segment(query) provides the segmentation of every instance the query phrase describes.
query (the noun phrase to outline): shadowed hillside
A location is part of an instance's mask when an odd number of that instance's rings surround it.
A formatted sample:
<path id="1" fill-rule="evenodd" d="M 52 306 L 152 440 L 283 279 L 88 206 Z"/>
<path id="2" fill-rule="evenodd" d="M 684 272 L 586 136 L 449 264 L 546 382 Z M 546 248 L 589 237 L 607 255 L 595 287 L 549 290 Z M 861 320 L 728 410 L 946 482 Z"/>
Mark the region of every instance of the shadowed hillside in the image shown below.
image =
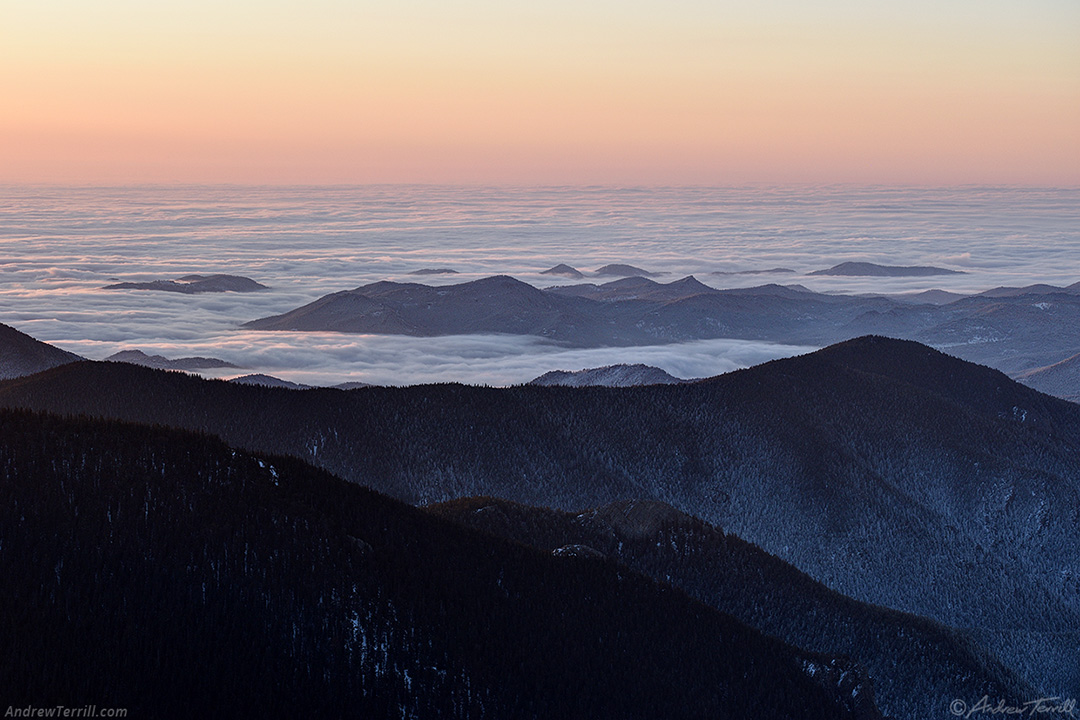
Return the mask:
<path id="1" fill-rule="evenodd" d="M 605 561 L 558 558 L 455 525 L 289 459 L 239 453 L 215 439 L 168 430 L 0 411 L 0 561 L 6 572 L 0 591 L 0 687 L 10 704 L 125 707 L 136 717 L 283 717 L 746 718 L 876 718 L 871 689 L 851 663 L 790 648 L 672 590 Z"/>
<path id="2" fill-rule="evenodd" d="M 429 512 L 551 552 L 562 553 L 570 550 L 615 559 L 655 579 L 673 584 L 696 598 L 768 634 L 798 646 L 851 657 L 865 667 L 874 681 L 875 696 L 883 713 L 898 720 L 942 717 L 954 698 L 1012 698 L 1015 705 L 1038 694 L 963 634 L 928 620 L 846 598 L 749 543 L 657 501 L 621 501 L 590 511 L 569 513 L 489 498 L 469 498 L 428 506 Z"/>
<path id="3" fill-rule="evenodd" d="M 78 361 L 84 358 L 35 339 L 9 326 L 0 324 L 0 379 L 8 379 L 32 374 L 64 364 Z"/>

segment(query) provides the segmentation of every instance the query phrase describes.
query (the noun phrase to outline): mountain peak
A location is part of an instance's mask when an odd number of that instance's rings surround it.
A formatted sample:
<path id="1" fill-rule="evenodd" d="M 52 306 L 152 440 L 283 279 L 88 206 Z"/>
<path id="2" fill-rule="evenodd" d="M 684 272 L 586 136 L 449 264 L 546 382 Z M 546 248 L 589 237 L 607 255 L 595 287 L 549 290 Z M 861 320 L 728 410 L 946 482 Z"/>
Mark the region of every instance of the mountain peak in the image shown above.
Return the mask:
<path id="1" fill-rule="evenodd" d="M 473 286 L 474 287 L 490 287 L 511 288 L 509 287 L 536 289 L 531 285 L 508 275 L 502 274 L 491 276 L 460 284 L 455 287 Z"/>
<path id="2" fill-rule="evenodd" d="M 969 363 L 918 342 L 875 335 L 866 335 L 831 345 L 804 357 L 811 357 L 870 373 L 920 381 L 927 379 L 924 374 L 930 368 L 946 371 L 959 371 L 963 368 L 981 375 L 987 373 L 1006 380 L 1002 373 L 983 366 Z"/>
<path id="3" fill-rule="evenodd" d="M 559 275 L 574 278 L 585 278 L 584 274 L 575 268 L 566 264 L 561 263 L 553 267 L 543 271 L 539 274 L 550 275 Z"/>
<path id="4" fill-rule="evenodd" d="M 681 279 L 672 282 L 667 285 L 671 286 L 685 288 L 694 288 L 706 292 L 715 291 L 715 289 L 701 282 L 694 275 L 689 275 Z"/>
<path id="5" fill-rule="evenodd" d="M 607 275 L 629 277 L 655 277 L 661 273 L 652 272 L 627 264 L 620 264 L 616 263 L 603 266 L 594 271 L 595 275 L 600 276 Z"/>
<path id="6" fill-rule="evenodd" d="M 672 376 L 661 368 L 640 364 L 620 364 L 576 371 L 550 371 L 530 381 L 528 385 L 581 387 L 590 386 L 621 387 L 666 384 L 681 384 L 689 381 Z"/>
<path id="7" fill-rule="evenodd" d="M 1000 371 L 963 360 L 917 342 L 878 336 L 864 336 L 836 344 L 806 355 L 771 362 L 750 371 L 798 373 L 805 377 L 827 378 L 835 374 L 826 368 L 839 366 L 863 375 L 876 376 L 943 398 L 978 412 L 1004 417 L 1022 417 L 1027 424 L 1041 423 L 1071 404 L 1063 400 L 1045 395 L 1016 382 Z"/>

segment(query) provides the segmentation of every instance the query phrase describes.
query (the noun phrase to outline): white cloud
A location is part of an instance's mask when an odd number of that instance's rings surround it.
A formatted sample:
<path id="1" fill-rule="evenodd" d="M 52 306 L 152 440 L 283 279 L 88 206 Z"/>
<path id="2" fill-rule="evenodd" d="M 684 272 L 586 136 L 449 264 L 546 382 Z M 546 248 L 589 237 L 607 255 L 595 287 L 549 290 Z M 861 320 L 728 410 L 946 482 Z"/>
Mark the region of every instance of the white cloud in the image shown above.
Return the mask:
<path id="1" fill-rule="evenodd" d="M 0 187 L 0 321 L 94 359 L 128 347 L 173 356 L 212 355 L 288 379 L 320 383 L 356 379 L 390 384 L 450 380 L 496 384 L 522 382 L 551 369 L 577 369 L 621 362 L 646 362 L 683 377 L 710 375 L 804 349 L 726 340 L 643 348 L 562 350 L 529 338 L 404 338 L 248 333 L 237 330 L 244 321 L 290 310 L 327 293 L 385 279 L 446 285 L 503 272 L 544 287 L 570 281 L 538 273 L 562 261 L 586 272 L 615 261 L 667 273 L 666 280 L 692 274 L 715 287 L 745 287 L 767 282 L 798 283 L 823 292 L 904 292 L 938 288 L 962 292 L 1037 282 L 1071 284 L 1080 278 L 1080 190 L 1043 191 L 995 189 L 928 190 L 817 188 L 711 190 L 699 188 L 622 192 L 599 189 L 301 188 L 161 188 L 113 190 Z M 182 295 L 156 292 L 100 290 L 106 283 L 219 272 L 247 275 L 273 288 L 254 294 Z M 957 266 L 969 271 L 966 275 L 926 278 L 859 278 L 809 277 L 801 274 L 847 260 L 866 260 L 885 264 Z M 708 273 L 789 266 L 797 274 L 712 276 Z M 425 267 L 451 267 L 461 274 L 416 277 L 407 273 Z"/>

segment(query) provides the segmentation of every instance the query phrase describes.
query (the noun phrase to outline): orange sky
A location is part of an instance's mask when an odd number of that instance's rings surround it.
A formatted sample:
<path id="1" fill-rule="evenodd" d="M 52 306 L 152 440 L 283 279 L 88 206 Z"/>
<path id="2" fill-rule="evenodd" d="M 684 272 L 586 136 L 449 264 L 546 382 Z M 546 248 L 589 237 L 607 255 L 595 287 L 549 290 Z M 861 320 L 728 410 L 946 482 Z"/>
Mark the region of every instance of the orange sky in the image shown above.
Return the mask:
<path id="1" fill-rule="evenodd" d="M 1080 4 L 1072 0 L 908 2 L 761 0 L 757 2 L 652 1 L 449 2 L 237 1 L 224 8 L 207 1 L 139 3 L 132 0 L 15 0 L 0 9 L 0 182 L 113 183 L 147 182 L 354 183 L 375 182 L 721 184 L 752 182 L 1004 183 L 1080 185 Z"/>

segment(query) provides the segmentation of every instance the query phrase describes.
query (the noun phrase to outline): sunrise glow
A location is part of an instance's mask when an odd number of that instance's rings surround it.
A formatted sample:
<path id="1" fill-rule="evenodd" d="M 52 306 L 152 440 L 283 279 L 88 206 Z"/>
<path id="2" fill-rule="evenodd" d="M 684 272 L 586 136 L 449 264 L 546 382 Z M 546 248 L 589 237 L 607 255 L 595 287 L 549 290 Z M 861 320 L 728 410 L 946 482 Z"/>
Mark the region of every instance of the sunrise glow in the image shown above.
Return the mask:
<path id="1" fill-rule="evenodd" d="M 999 183 L 1080 185 L 1080 5 L 1072 0 L 918 3 L 798 2 L 494 2 L 233 2 L 225 9 L 204 0 L 182 3 L 18 1 L 0 7 L 0 182 L 117 183 L 141 182 L 364 183 L 376 182 L 729 184 L 747 182 Z"/>

